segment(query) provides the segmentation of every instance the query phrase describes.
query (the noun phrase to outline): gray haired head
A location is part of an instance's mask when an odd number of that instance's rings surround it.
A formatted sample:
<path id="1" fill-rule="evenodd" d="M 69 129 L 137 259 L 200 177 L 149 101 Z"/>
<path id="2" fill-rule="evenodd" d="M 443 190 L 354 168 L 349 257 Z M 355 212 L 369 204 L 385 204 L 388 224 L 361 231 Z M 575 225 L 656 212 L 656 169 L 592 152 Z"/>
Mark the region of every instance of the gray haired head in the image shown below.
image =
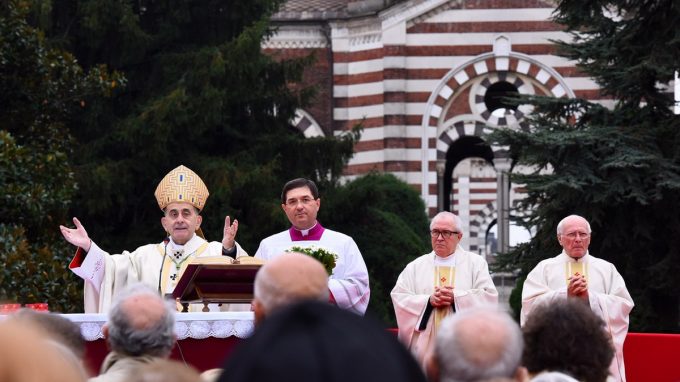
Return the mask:
<path id="1" fill-rule="evenodd" d="M 508 314 L 493 307 L 480 307 L 461 311 L 445 319 L 441 324 L 438 330 L 435 346 L 435 358 L 439 368 L 440 380 L 444 382 L 459 382 L 483 380 L 500 377 L 513 377 L 520 365 L 523 348 L 523 338 L 519 326 Z"/>
<path id="2" fill-rule="evenodd" d="M 109 312 L 108 329 L 108 341 L 112 350 L 118 353 L 133 356 L 147 355 L 159 357 L 166 357 L 170 354 L 175 342 L 174 326 L 175 322 L 175 309 L 158 295 L 157 291 L 142 284 L 133 284 L 118 296 Z"/>
<path id="3" fill-rule="evenodd" d="M 592 233 L 591 227 L 588 221 L 584 217 L 577 215 L 573 214 L 566 217 L 561 220 L 558 224 L 556 230 L 557 235 L 562 235 L 564 226 L 568 220 L 581 220 L 585 222 L 587 233 L 590 234 Z"/>
<path id="4" fill-rule="evenodd" d="M 435 221 L 440 220 L 451 220 L 454 225 L 454 230 L 463 230 L 463 225 L 462 221 L 459 216 L 451 212 L 447 211 L 441 211 L 435 215 L 432 219 L 430 223 L 430 231 L 433 226 Z"/>

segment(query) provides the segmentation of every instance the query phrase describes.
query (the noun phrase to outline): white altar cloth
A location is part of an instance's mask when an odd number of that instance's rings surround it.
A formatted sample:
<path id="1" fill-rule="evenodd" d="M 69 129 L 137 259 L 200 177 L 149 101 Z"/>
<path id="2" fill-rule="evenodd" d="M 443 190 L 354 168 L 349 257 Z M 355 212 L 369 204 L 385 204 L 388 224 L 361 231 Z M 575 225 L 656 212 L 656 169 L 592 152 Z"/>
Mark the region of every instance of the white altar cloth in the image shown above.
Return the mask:
<path id="1" fill-rule="evenodd" d="M 204 339 L 210 337 L 221 338 L 225 338 L 233 336 L 240 338 L 246 338 L 252 333 L 254 326 L 254 316 L 253 312 L 246 311 L 242 312 L 212 312 L 176 313 L 175 331 L 178 341 L 189 338 L 196 339 Z M 62 314 L 62 316 L 67 318 L 79 325 L 83 336 L 88 341 L 94 341 L 104 338 L 102 331 L 102 326 L 106 323 L 107 318 L 106 314 Z"/>

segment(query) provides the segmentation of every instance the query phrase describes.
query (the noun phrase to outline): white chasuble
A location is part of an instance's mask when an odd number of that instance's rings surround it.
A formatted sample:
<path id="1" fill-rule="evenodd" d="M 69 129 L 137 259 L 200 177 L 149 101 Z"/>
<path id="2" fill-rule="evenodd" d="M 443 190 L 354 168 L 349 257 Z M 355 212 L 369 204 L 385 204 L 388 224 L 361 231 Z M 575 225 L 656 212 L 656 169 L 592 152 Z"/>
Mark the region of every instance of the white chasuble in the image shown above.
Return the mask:
<path id="1" fill-rule="evenodd" d="M 89 252 L 85 255 L 83 250 L 79 249 L 70 265 L 72 271 L 85 280 L 84 291 L 84 301 L 85 313 L 107 313 L 116 295 L 131 283 L 141 282 L 154 289 L 159 289 L 162 294 L 171 293 L 186 267 L 195 258 L 214 257 L 227 264 L 232 263 L 233 259 L 227 256 L 222 256 L 222 244 L 218 242 L 208 242 L 195 235 L 182 248 L 185 254 L 173 260 L 172 243 L 149 244 L 138 248 L 132 252 L 125 251 L 120 254 L 112 255 L 102 250 L 93 242 Z M 237 243 L 237 257 L 248 255 Z M 203 304 L 192 304 L 190 311 L 201 311 Z"/>
<path id="2" fill-rule="evenodd" d="M 567 292 L 568 278 L 577 273 L 585 276 L 587 280 L 590 307 L 606 324 L 606 330 L 610 335 L 617 351 L 610 367 L 610 374 L 618 381 L 625 381 L 625 371 L 623 355 L 623 345 L 628 331 L 629 315 L 634 306 L 634 302 L 627 290 L 623 279 L 613 264 L 587 254 L 577 261 L 569 256 L 563 251 L 560 255 L 541 261 L 528 275 L 523 287 L 522 295 L 521 326 L 525 323 L 533 308 L 539 304 L 550 303 L 556 299 L 567 298 Z"/>
<path id="3" fill-rule="evenodd" d="M 498 301 L 498 294 L 489 273 L 487 263 L 481 256 L 464 250 L 459 246 L 452 256 L 446 257 L 453 263 L 441 264 L 434 252 L 420 256 L 407 265 L 399 276 L 391 294 L 397 320 L 400 340 L 409 348 L 421 365 L 425 354 L 434 338 L 436 322 L 446 315 L 451 314 L 457 311 L 483 305 L 496 305 Z M 445 285 L 450 282 L 453 287 L 454 299 L 454 307 L 447 309 L 443 308 L 433 309 L 429 304 L 429 298 L 434 292 L 435 285 Z"/>

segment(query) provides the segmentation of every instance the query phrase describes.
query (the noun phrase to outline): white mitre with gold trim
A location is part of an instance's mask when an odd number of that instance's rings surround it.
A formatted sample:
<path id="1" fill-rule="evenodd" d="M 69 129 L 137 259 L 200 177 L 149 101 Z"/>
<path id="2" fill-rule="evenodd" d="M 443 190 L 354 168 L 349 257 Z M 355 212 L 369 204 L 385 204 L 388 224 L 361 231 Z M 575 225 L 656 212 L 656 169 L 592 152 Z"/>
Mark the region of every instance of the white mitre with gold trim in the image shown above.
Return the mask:
<path id="1" fill-rule="evenodd" d="M 200 211 L 203 209 L 209 195 L 206 185 L 198 175 L 190 169 L 182 165 L 171 171 L 161 180 L 156 189 L 154 194 L 161 210 L 164 210 L 170 203 L 177 202 L 186 202 L 191 204 Z"/>

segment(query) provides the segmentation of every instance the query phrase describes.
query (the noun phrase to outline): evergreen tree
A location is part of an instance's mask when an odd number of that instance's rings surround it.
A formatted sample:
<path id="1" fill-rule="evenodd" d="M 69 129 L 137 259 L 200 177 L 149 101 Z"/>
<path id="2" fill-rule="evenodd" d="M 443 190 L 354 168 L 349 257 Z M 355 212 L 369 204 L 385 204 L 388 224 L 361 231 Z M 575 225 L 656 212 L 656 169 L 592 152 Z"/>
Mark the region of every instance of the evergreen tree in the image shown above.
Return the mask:
<path id="1" fill-rule="evenodd" d="M 527 100 L 536 107 L 525 131 L 497 131 L 489 139 L 496 144 L 509 145 L 515 164 L 531 165 L 536 171 L 527 175 L 513 174 L 513 182 L 526 185 L 527 195 L 520 207 L 530 213 L 521 223 L 537 228 L 537 234 L 530 242 L 515 249 L 503 257 L 505 267 L 521 269 L 520 281 L 541 260 L 560 253 L 555 231 L 558 221 L 570 214 L 580 214 L 590 221 L 593 232 L 590 253 L 614 263 L 622 274 L 636 304 L 631 316 L 631 331 L 679 331 L 680 281 L 680 192 L 680 118 L 672 114 L 672 96 L 664 85 L 669 84 L 680 61 L 680 36 L 677 26 L 680 21 L 680 9 L 675 1 L 588 1 L 564 0 L 559 2 L 554 20 L 566 26 L 574 40 L 558 43 L 562 55 L 577 62 L 580 70 L 594 79 L 602 87 L 602 94 L 614 100 L 616 104 L 610 108 L 581 99 L 534 97 Z M 515 309 L 520 309 L 515 298 Z M 547 169 L 549 174 L 538 173 Z"/>
<path id="2" fill-rule="evenodd" d="M 425 206 L 419 194 L 407 184 L 390 174 L 377 174 L 373 173 L 361 177 L 345 185 L 333 189 L 322 195 L 322 203 L 318 218 L 325 227 L 339 231 L 352 237 L 360 250 L 368 268 L 371 292 L 368 313 L 377 317 L 390 327 L 396 327 L 396 323 L 390 293 L 396 282 L 397 277 L 410 261 L 431 250 L 428 229 L 429 222 L 425 210 Z"/>
<path id="3" fill-rule="evenodd" d="M 314 89 L 291 85 L 300 81 L 304 69 L 315 57 L 287 60 L 262 54 L 261 43 L 271 32 L 268 19 L 282 1 L 278 0 L 230 1 L 226 0 L 194 0 L 126 2 L 117 0 L 53 0 L 51 19 L 45 26 L 53 44 L 70 47 L 85 66 L 102 62 L 124 73 L 130 82 L 113 102 L 95 102 L 73 133 L 79 145 L 73 160 L 77 164 L 76 179 L 80 187 L 71 212 L 81 219 L 91 237 L 103 248 L 116 252 L 161 239 L 163 234 L 159 221 L 161 214 L 152 195 L 156 185 L 169 170 L 183 163 L 204 178 L 211 194 L 204 211 L 203 228 L 208 240 L 220 240 L 225 214 L 239 219 L 240 229 L 237 239 L 251 255 L 265 234 L 287 225 L 279 207 L 278 194 L 285 181 L 300 175 L 312 178 L 322 186 L 335 184 L 352 151 L 358 133 L 352 132 L 340 137 L 306 139 L 290 123 L 296 109 L 305 106 Z"/>
<path id="4" fill-rule="evenodd" d="M 74 117 L 91 98 L 109 94 L 124 80 L 117 74 L 110 75 L 103 67 L 94 67 L 85 73 L 69 52 L 47 48 L 42 34 L 27 23 L 31 2 L 12 0 L 0 4 L 0 112 L 0 187 L 2 194 L 0 205 L 0 263 L 4 264 L 0 276 L 0 299 L 23 303 L 48 302 L 51 310 L 64 312 L 80 310 L 72 302 L 83 300 L 80 284 L 67 268 L 71 251 L 63 241 L 57 226 L 62 222 L 76 188 L 69 158 L 72 142 L 68 129 Z"/>

